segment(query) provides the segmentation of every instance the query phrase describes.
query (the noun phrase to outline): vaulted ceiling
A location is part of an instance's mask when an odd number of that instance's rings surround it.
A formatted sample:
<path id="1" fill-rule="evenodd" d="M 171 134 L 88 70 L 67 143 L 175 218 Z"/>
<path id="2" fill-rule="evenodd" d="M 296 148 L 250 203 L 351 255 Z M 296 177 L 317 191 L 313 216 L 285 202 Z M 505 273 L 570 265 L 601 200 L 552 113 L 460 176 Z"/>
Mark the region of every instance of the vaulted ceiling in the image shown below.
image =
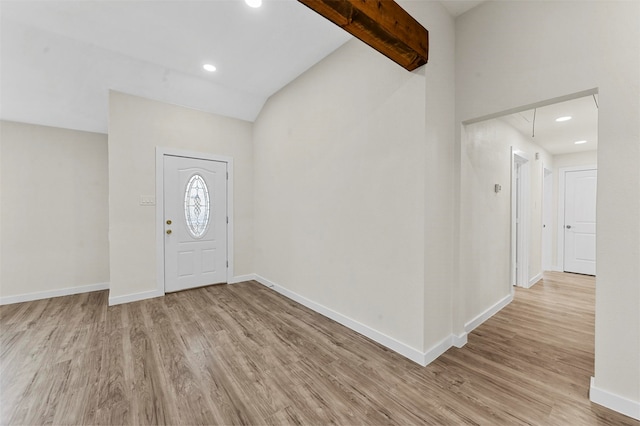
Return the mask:
<path id="1" fill-rule="evenodd" d="M 268 1 L 259 9 L 250 8 L 241 0 L 229 1 L 2 1 L 2 118 L 101 132 L 107 132 L 108 90 L 112 89 L 250 121 L 254 120 L 268 97 L 348 40 L 350 36 L 301 5 L 288 1 Z M 210 74 L 202 68 L 204 63 L 213 63 L 218 70 Z"/>
<path id="2" fill-rule="evenodd" d="M 1 119 L 106 133 L 108 120 L 108 90 L 115 90 L 249 121 L 254 120 L 269 97 L 352 37 L 295 0 L 264 0 L 263 6 L 257 9 L 249 7 L 242 0 L 170 1 L 56 1 L 2 0 L 0 4 L 1 30 Z M 444 1 L 445 5 L 455 17 L 481 1 Z M 210 73 L 201 68 L 206 62 L 217 66 L 217 71 Z"/>

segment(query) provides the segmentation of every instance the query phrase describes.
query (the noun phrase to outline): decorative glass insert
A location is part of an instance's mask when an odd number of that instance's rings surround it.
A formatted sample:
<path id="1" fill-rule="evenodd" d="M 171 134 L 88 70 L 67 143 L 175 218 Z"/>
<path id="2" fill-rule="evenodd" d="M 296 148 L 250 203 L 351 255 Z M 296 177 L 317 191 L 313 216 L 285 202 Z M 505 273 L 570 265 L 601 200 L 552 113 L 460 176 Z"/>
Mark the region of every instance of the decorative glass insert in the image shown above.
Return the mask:
<path id="1" fill-rule="evenodd" d="M 186 224 L 190 234 L 195 238 L 199 238 L 204 235 L 209 223 L 210 215 L 210 201 L 208 188 L 205 181 L 201 175 L 195 174 L 190 179 L 186 187 L 185 193 L 184 206 Z"/>

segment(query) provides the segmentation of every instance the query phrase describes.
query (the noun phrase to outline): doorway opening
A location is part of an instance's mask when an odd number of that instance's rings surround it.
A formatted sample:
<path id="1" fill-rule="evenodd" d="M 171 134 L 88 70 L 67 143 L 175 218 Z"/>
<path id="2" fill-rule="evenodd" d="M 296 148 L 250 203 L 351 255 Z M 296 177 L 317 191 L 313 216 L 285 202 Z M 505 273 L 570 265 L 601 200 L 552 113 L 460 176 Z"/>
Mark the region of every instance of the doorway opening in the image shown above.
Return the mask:
<path id="1" fill-rule="evenodd" d="M 468 287 L 474 299 L 468 304 L 473 307 L 481 306 L 476 300 L 483 302 L 485 306 L 500 306 L 495 301 L 508 296 L 526 298 L 552 287 L 567 293 L 590 315 L 596 312 L 589 288 L 579 288 L 585 282 L 596 285 L 594 277 L 565 273 L 577 271 L 566 262 L 570 257 L 596 265 L 595 232 L 596 168 L 598 149 L 598 91 L 594 89 L 465 122 L 461 132 L 460 161 L 460 236 L 459 243 L 461 280 L 474 280 Z M 545 308 L 541 306 L 534 314 L 544 316 Z M 565 247 L 569 245 L 574 255 L 566 254 Z M 500 187 L 507 187 L 511 183 L 509 190 L 500 192 Z M 577 223 L 591 229 L 578 229 Z M 565 213 L 569 206 L 574 213 Z"/>
<path id="2" fill-rule="evenodd" d="M 544 271 L 565 271 L 564 234 L 576 231 L 574 224 L 565 224 L 557 213 L 564 208 L 565 200 L 560 198 L 563 186 L 561 169 L 597 165 L 598 94 L 595 89 L 464 123 L 462 153 L 463 161 L 461 203 L 463 214 L 461 233 L 463 237 L 461 255 L 463 261 L 476 262 L 484 268 L 483 283 L 500 282 L 503 290 L 514 285 L 526 288 L 532 286 L 542 278 Z M 576 251 L 580 259 L 589 254 L 594 262 L 595 250 L 577 246 Z M 578 235 L 575 242 L 595 241 L 595 233 L 590 237 Z M 584 193 L 585 184 L 578 189 Z M 501 186 L 508 190 L 500 192 Z M 483 254 L 478 256 L 480 246 Z M 579 201 L 578 210 L 583 208 Z"/>

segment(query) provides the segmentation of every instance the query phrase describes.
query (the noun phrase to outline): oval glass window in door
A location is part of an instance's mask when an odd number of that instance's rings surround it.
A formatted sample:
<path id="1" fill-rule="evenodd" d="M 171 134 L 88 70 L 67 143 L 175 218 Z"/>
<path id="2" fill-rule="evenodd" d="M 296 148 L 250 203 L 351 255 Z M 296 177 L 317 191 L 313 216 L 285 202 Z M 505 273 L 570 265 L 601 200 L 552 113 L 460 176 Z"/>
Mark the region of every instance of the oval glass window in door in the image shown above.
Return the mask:
<path id="1" fill-rule="evenodd" d="M 206 183 L 202 176 L 198 174 L 194 174 L 187 184 L 185 192 L 184 203 L 185 219 L 189 233 L 195 238 L 201 238 L 205 233 L 209 224 L 210 212 L 210 200 L 208 188 Z"/>

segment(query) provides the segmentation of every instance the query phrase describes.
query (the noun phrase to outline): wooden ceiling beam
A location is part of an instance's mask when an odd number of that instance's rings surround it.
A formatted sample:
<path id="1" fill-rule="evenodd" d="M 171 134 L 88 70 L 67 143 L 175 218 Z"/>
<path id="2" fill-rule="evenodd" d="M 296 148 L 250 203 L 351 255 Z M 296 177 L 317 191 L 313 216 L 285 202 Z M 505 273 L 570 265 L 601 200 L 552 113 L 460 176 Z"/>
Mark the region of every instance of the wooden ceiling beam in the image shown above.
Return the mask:
<path id="1" fill-rule="evenodd" d="M 428 62 L 428 31 L 406 11 L 393 0 L 297 0 L 386 56 L 406 69 L 412 71 Z"/>

